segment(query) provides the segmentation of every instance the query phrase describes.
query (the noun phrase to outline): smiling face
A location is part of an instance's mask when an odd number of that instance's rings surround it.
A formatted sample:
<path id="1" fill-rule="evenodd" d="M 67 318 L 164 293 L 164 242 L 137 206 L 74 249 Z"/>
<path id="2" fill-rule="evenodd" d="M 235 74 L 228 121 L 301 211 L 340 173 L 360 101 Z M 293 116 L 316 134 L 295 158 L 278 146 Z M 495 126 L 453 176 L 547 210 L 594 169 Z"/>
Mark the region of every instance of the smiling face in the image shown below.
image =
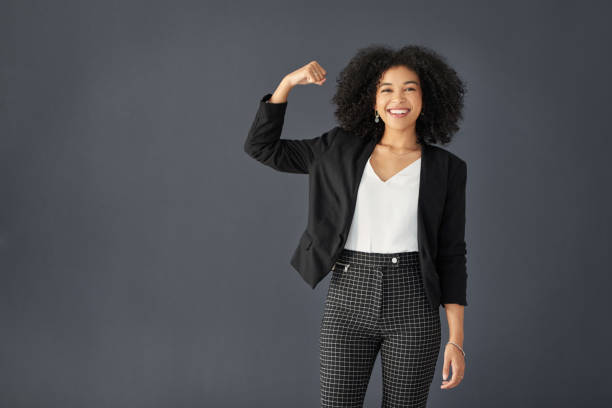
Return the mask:
<path id="1" fill-rule="evenodd" d="M 418 75 L 410 69 L 404 66 L 391 67 L 384 73 L 377 88 L 375 108 L 386 127 L 399 130 L 415 127 L 416 120 L 421 112 L 422 104 L 422 91 Z"/>

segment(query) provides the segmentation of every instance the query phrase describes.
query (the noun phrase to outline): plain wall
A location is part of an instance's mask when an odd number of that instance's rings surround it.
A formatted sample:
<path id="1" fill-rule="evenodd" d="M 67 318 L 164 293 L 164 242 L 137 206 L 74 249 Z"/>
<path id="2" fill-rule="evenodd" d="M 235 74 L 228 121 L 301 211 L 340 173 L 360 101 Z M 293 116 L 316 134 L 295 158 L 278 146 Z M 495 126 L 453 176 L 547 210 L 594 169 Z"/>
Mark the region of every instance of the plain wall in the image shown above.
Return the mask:
<path id="1" fill-rule="evenodd" d="M 430 407 L 608 407 L 611 329 L 609 324 L 611 200 L 610 140 L 610 8 L 607 3 L 406 1 L 385 3 L 345 1 L 328 2 L 66 1 L 11 1 L 0 6 L 0 407 L 314 407 L 319 405 L 319 330 L 329 278 L 312 291 L 288 263 L 307 217 L 307 176 L 274 172 L 245 155 L 242 147 L 261 97 L 275 88 L 284 75 L 315 59 L 328 71 L 326 84 L 297 87 L 290 93 L 283 138 L 313 138 L 336 125 L 331 103 L 337 75 L 358 49 L 377 42 L 396 47 L 412 43 L 428 46 L 442 54 L 468 84 L 462 128 L 447 148 L 467 161 L 468 305 L 465 310 L 466 377 L 456 389 L 441 390 L 442 350 L 430 394 Z M 382 388 L 380 362 L 376 362 L 365 404 L 379 407 Z M 442 307 L 443 345 L 449 337 Z"/>

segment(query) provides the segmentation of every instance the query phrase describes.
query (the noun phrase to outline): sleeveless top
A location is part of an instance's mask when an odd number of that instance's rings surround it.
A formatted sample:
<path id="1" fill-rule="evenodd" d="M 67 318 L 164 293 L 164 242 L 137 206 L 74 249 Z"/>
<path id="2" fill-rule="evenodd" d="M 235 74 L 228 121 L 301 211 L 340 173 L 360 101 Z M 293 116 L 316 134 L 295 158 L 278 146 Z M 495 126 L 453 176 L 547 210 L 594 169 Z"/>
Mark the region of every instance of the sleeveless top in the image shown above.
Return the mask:
<path id="1" fill-rule="evenodd" d="M 417 230 L 417 215 L 421 162 L 421 158 L 414 161 L 387 180 L 383 182 L 374 171 L 370 163 L 371 155 L 367 162 L 359 185 L 355 210 L 347 239 L 344 248 L 364 252 L 391 253 L 413 251 L 418 251 Z"/>

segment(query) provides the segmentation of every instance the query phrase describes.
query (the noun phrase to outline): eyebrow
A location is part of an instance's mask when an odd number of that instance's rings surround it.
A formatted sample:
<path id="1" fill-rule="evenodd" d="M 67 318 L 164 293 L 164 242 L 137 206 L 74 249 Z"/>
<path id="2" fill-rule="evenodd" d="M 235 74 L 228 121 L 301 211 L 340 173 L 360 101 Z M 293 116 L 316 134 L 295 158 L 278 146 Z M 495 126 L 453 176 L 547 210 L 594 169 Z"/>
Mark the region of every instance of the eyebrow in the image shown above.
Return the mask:
<path id="1" fill-rule="evenodd" d="M 405 81 L 404 84 L 414 83 L 414 84 L 418 85 L 418 82 L 414 81 Z M 382 83 L 381 86 L 388 85 L 392 85 L 392 83 Z"/>

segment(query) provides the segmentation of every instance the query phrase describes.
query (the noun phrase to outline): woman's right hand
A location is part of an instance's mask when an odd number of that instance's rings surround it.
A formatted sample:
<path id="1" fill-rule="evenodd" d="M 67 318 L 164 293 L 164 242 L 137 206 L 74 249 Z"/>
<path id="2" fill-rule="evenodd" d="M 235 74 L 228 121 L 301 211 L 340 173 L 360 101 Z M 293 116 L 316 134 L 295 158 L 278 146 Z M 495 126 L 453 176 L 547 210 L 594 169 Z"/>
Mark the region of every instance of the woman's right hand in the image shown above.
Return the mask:
<path id="1" fill-rule="evenodd" d="M 287 75 L 285 79 L 291 86 L 300 85 L 304 85 L 313 83 L 318 85 L 322 85 L 325 81 L 326 71 L 315 61 L 311 61 L 311 62 Z"/>

